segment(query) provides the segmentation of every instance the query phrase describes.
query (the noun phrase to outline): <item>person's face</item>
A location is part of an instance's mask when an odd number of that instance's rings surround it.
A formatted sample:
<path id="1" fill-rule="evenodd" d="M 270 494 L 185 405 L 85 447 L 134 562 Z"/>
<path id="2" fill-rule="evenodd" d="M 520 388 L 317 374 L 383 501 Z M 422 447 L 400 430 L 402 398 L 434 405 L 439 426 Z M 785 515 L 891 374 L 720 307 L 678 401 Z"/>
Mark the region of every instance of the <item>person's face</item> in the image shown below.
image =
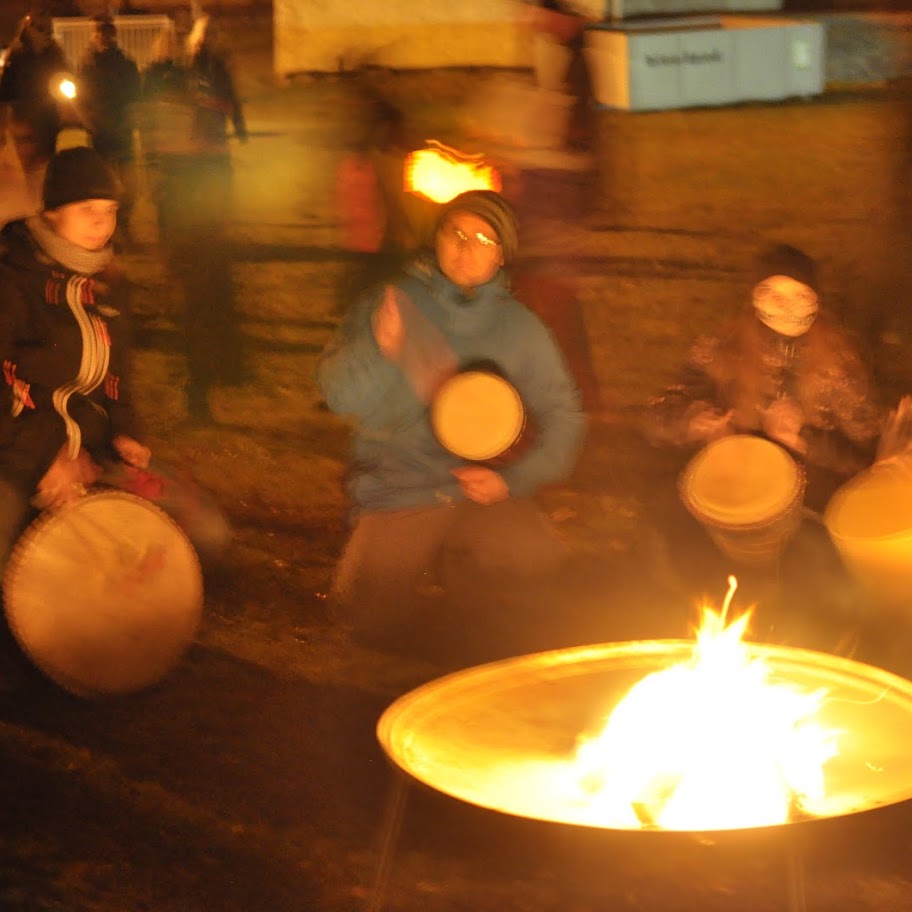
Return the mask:
<path id="1" fill-rule="evenodd" d="M 107 50 L 114 47 L 116 43 L 116 39 L 114 31 L 108 28 L 96 28 L 92 35 L 94 46 L 99 50 Z"/>
<path id="2" fill-rule="evenodd" d="M 60 237 L 86 250 L 95 251 L 99 250 L 107 244 L 115 231 L 118 205 L 114 200 L 93 199 L 71 203 L 54 210 L 45 211 L 44 216 Z"/>
<path id="3" fill-rule="evenodd" d="M 29 24 L 27 28 L 30 43 L 35 51 L 40 52 L 44 50 L 49 46 L 52 36 L 52 27 L 50 21 L 42 19 L 33 19 Z"/>
<path id="4" fill-rule="evenodd" d="M 768 327 L 781 335 L 789 337 L 797 337 L 807 332 L 813 323 L 818 310 L 818 300 L 817 295 L 812 288 L 790 277 L 777 275 L 761 281 L 753 290 L 753 305 L 759 319 Z"/>
<path id="5" fill-rule="evenodd" d="M 440 269 L 453 283 L 462 288 L 473 288 L 483 284 L 493 278 L 504 263 L 503 249 L 494 230 L 486 221 L 471 213 L 456 211 L 449 214 L 436 233 L 436 252 Z"/>

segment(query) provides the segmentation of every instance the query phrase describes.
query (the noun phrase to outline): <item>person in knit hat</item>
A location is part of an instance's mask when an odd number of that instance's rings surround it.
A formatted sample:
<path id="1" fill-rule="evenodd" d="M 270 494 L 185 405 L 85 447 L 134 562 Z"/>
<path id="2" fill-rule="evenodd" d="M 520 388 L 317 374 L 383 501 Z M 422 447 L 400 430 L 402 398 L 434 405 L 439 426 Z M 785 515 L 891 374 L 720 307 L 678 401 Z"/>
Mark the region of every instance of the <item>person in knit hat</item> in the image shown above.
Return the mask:
<path id="1" fill-rule="evenodd" d="M 760 251 L 750 272 L 746 305 L 713 332 L 697 338 L 676 381 L 650 403 L 644 414 L 644 430 L 653 444 L 676 447 L 680 455 L 676 476 L 702 447 L 728 434 L 755 435 L 783 446 L 807 478 L 803 504 L 819 516 L 837 487 L 875 460 L 877 444 L 886 416 L 859 350 L 851 336 L 823 306 L 817 263 L 804 250 L 777 242 Z M 853 588 L 821 522 L 809 518 L 802 524 L 773 568 L 778 572 L 784 599 L 809 587 L 816 593 L 801 610 L 806 618 L 812 604 L 831 614 L 828 622 L 853 622 Z M 719 583 L 734 570 L 742 581 L 764 575 L 720 558 L 706 536 L 681 504 L 675 484 L 657 487 L 651 512 L 663 518 L 660 534 L 667 540 L 666 556 L 679 556 L 676 572 L 684 578 L 709 566 L 711 575 L 682 587 L 692 592 Z M 837 629 L 828 641 L 804 644 L 831 648 L 846 629 Z M 707 562 L 693 558 L 697 541 L 707 543 Z M 761 619 L 773 598 L 767 591 L 758 601 Z"/>
<path id="2" fill-rule="evenodd" d="M 837 484 L 871 461 L 884 416 L 859 351 L 846 331 L 821 307 L 816 263 L 806 252 L 784 243 L 765 247 L 757 257 L 750 290 L 750 306 L 715 333 L 696 340 L 680 380 L 652 404 L 649 430 L 656 441 L 691 447 L 701 445 L 728 433 L 760 434 L 782 445 L 810 471 L 808 495 L 819 509 Z"/>
<path id="3" fill-rule="evenodd" d="M 493 653 L 507 654 L 517 648 L 517 635 L 531 626 L 530 593 L 560 567 L 568 554 L 532 498 L 543 485 L 563 480 L 573 470 L 585 425 L 578 392 L 554 339 L 541 321 L 511 295 L 506 268 L 517 252 L 518 222 L 506 199 L 491 191 L 469 191 L 458 196 L 439 210 L 432 250 L 419 254 L 399 278 L 360 297 L 319 360 L 317 380 L 328 407 L 354 423 L 354 458 L 347 489 L 352 502 L 353 532 L 336 568 L 331 595 L 334 616 L 363 641 L 386 648 L 405 648 L 409 640 L 427 642 L 432 627 L 449 624 L 453 643 L 472 634 Z M 516 388 L 536 433 L 530 446 L 506 464 L 491 465 L 459 458 L 442 445 L 431 426 L 430 410 L 442 385 L 463 369 L 482 364 Z"/>
<path id="4" fill-rule="evenodd" d="M 228 526 L 218 510 L 189 485 L 182 486 L 152 462 L 150 448 L 143 443 L 132 403 L 127 286 L 114 266 L 111 240 L 116 226 L 120 186 L 102 157 L 91 148 L 77 147 L 58 152 L 49 162 L 42 190 L 43 206 L 41 213 L 6 225 L 0 238 L 0 350 L 5 382 L 0 388 L 0 569 L 25 526 L 43 510 L 56 510 L 83 496 L 91 485 L 100 484 L 148 493 L 183 526 L 205 561 L 218 555 L 228 541 Z"/>

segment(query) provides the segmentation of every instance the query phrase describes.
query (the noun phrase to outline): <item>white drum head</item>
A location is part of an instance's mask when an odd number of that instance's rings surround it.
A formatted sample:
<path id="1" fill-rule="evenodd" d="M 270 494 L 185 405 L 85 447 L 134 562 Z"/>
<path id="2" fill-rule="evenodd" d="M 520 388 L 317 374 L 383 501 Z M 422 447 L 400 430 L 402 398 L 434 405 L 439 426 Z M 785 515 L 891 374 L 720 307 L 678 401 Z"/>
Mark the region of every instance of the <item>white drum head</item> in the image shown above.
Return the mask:
<path id="1" fill-rule="evenodd" d="M 41 515 L 24 533 L 12 554 L 4 580 L 4 606 L 10 629 L 24 651 L 41 670 L 62 687 L 80 696 L 133 692 L 159 681 L 176 663 L 195 637 L 202 614 L 203 592 L 202 575 L 197 555 L 183 531 L 162 511 L 144 499 L 117 490 L 88 495 L 54 513 Z"/>
<path id="2" fill-rule="evenodd" d="M 520 439 L 525 423 L 524 408 L 519 394 L 510 383 L 498 375 L 484 371 L 466 371 L 455 375 L 442 385 L 432 402 L 430 418 L 434 432 L 443 447 L 455 455 L 470 461 L 484 461 L 494 459 L 502 455 Z"/>
<path id="3" fill-rule="evenodd" d="M 801 493 L 802 475 L 793 458 L 784 448 L 763 438 L 750 435 L 731 435 L 710 443 L 691 460 L 682 477 L 682 495 L 689 508 L 706 521 L 722 525 L 751 525 L 772 519 L 787 511 Z"/>

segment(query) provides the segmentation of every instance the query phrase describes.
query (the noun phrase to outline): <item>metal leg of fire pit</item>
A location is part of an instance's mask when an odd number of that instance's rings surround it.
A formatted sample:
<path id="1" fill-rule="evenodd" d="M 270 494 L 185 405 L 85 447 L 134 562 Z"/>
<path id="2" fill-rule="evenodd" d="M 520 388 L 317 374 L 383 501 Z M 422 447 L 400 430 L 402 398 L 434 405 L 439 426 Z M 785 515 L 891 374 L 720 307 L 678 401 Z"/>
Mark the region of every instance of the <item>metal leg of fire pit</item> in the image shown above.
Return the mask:
<path id="1" fill-rule="evenodd" d="M 380 833 L 378 859 L 373 888 L 365 912 L 381 912 L 384 906 L 394 858 L 397 849 L 410 786 L 410 782 L 406 776 L 394 773 L 394 779 L 383 817 Z"/>
<path id="2" fill-rule="evenodd" d="M 799 838 L 793 835 L 787 839 L 786 850 L 787 878 L 788 904 L 788 912 L 806 912 L 805 871 Z"/>

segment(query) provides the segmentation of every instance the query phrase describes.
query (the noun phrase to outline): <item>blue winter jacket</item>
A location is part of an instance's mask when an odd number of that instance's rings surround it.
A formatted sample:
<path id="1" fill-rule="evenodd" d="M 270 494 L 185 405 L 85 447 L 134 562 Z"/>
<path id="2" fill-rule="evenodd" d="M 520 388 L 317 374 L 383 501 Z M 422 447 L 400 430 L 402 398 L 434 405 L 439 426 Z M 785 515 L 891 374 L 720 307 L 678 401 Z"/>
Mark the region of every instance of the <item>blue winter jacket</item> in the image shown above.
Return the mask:
<path id="1" fill-rule="evenodd" d="M 536 431 L 533 445 L 515 462 L 499 470 L 513 497 L 533 494 L 541 485 L 565 478 L 573 469 L 582 441 L 585 424 L 579 394 L 552 335 L 538 317 L 511 296 L 503 270 L 469 297 L 440 272 L 432 258 L 418 260 L 394 286 L 409 301 L 410 323 L 431 324 L 434 337 L 444 336 L 460 367 L 481 363 L 495 364 L 518 391 Z M 382 356 L 371 327 L 371 318 L 380 301 L 382 289 L 359 300 L 321 357 L 316 378 L 330 410 L 355 421 L 354 459 L 348 488 L 357 513 L 435 505 L 465 499 L 451 470 L 465 463 L 441 447 L 432 431 L 427 404 L 417 394 L 399 365 Z"/>

